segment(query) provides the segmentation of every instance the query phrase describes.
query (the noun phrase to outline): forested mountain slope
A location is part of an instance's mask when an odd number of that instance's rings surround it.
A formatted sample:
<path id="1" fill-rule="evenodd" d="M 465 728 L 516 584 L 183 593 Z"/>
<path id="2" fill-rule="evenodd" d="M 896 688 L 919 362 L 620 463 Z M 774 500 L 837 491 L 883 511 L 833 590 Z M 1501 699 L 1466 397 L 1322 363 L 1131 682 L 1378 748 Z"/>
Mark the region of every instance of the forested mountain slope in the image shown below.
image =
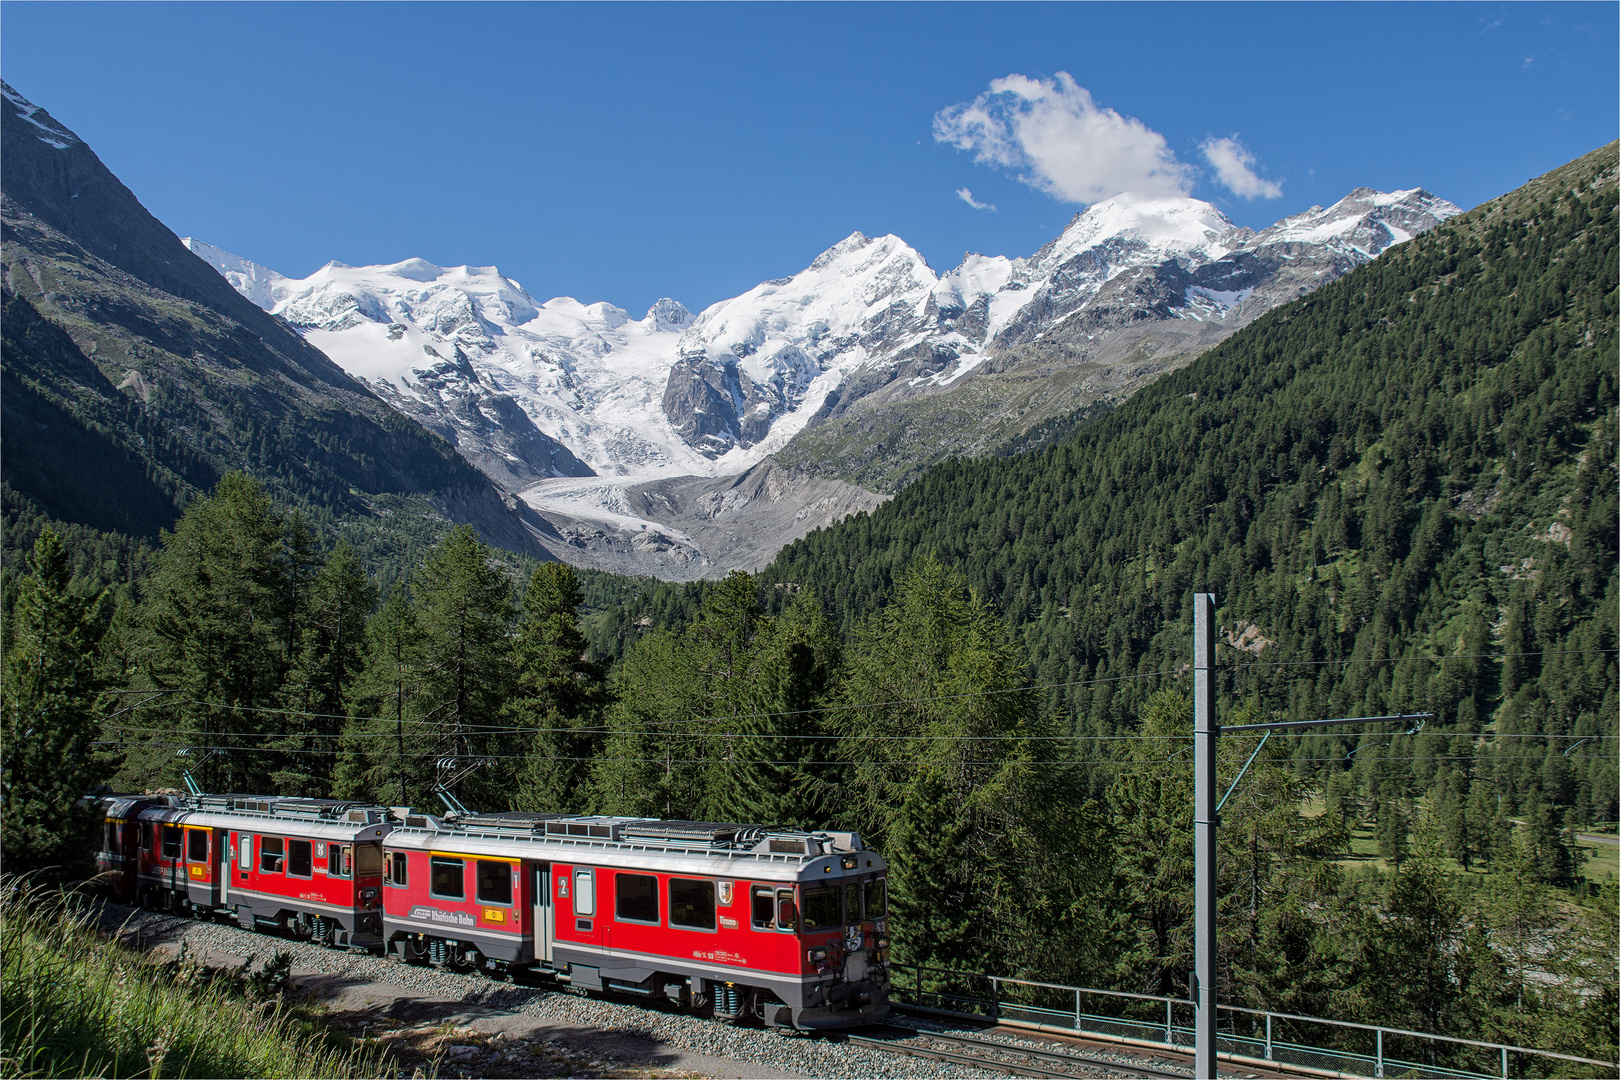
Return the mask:
<path id="1" fill-rule="evenodd" d="M 391 533 L 403 544 L 417 531 L 436 532 L 443 517 L 474 522 L 495 544 L 539 553 L 528 531 L 489 483 L 440 439 L 397 414 L 283 324 L 248 302 L 147 212 L 82 140 L 7 86 L 0 107 L 4 160 L 0 207 L 3 224 L 4 478 L 8 552 L 27 547 L 44 519 L 130 537 L 152 538 L 175 521 L 180 507 L 233 468 L 252 471 L 281 504 L 300 507 L 328 532 L 363 522 L 351 540 L 366 550 Z"/>
<path id="2" fill-rule="evenodd" d="M 1444 781 L 1447 769 L 1488 777 L 1514 808 L 1540 802 L 1537 791 L 1589 821 L 1612 816 L 1616 789 L 1613 745 L 1550 736 L 1615 734 L 1616 700 L 1616 144 L 1417 238 L 1304 299 L 1278 309 L 1050 450 L 1008 459 L 947 462 L 875 512 L 811 534 L 783 551 L 765 578 L 813 588 L 846 627 L 876 603 L 917 555 L 932 551 L 998 604 L 1024 643 L 1047 709 L 1081 732 L 1132 724 L 1147 696 L 1188 664 L 1192 593 L 1213 590 L 1228 637 L 1222 690 L 1292 719 L 1433 710 L 1439 720 L 1384 754 L 1362 755 L 1357 767 L 1392 769 L 1403 796 Z M 1300 768 L 1345 759 L 1347 739 L 1299 739 L 1294 755 Z M 1476 745 L 1472 734 L 1492 727 L 1498 737 Z"/>

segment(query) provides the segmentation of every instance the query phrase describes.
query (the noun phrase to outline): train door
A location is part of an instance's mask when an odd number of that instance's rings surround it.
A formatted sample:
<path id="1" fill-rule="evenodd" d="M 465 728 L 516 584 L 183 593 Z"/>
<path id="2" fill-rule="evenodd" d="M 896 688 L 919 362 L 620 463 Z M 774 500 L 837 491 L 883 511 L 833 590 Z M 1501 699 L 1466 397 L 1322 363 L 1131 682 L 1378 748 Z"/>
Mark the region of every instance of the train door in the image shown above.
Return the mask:
<path id="1" fill-rule="evenodd" d="M 533 916 L 534 954 L 536 962 L 544 961 L 549 965 L 553 960 L 554 929 L 550 866 L 547 862 L 533 864 Z"/>
<path id="2" fill-rule="evenodd" d="M 215 877 L 218 888 L 218 905 L 223 906 L 227 905 L 231 882 L 229 876 L 230 864 L 233 851 L 230 832 L 220 829 L 214 831 L 214 841 L 217 854 L 217 871 Z"/>
<path id="3" fill-rule="evenodd" d="M 184 830 L 184 851 L 186 867 L 186 890 L 188 898 L 195 904 L 202 907 L 211 907 L 215 905 L 217 884 L 213 873 L 213 848 L 218 845 L 212 828 L 187 826 Z"/>
<path id="4" fill-rule="evenodd" d="M 161 871 L 163 882 L 167 889 L 182 893 L 187 889 L 184 861 L 183 828 L 177 824 L 163 823 L 159 828 Z"/>

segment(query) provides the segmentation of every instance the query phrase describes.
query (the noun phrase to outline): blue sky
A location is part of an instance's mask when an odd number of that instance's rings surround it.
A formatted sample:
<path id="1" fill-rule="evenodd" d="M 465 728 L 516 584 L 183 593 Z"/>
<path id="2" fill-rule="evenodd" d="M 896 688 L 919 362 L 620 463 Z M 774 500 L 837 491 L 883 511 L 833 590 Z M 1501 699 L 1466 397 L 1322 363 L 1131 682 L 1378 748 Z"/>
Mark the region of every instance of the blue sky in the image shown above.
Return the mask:
<path id="1" fill-rule="evenodd" d="M 79 134 L 166 225 L 298 277 L 333 259 L 357 265 L 421 257 L 443 265 L 497 265 L 536 295 L 610 301 L 638 314 L 664 294 L 697 309 L 799 268 L 852 231 L 899 234 L 942 272 L 968 251 L 1023 256 L 1053 237 L 1084 203 L 1125 186 L 1189 192 L 1255 228 L 1363 185 L 1387 189 L 1421 186 L 1469 208 L 1620 135 L 1620 6 L 1610 3 L 1544 4 L 536 5 L 512 4 L 44 4 L 5 0 L 0 75 Z"/>

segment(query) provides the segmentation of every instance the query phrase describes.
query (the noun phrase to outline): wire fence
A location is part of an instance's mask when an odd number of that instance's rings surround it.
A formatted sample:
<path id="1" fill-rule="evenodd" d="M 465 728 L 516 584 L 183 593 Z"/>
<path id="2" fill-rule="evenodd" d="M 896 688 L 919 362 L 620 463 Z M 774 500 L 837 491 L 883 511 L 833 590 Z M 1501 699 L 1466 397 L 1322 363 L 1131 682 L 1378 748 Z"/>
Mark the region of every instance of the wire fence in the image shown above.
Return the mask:
<path id="1" fill-rule="evenodd" d="M 1217 1005 L 1217 1052 L 1222 1055 L 1328 1072 L 1370 1077 L 1456 1078 L 1609 1077 L 1620 1075 L 1620 1064 L 1556 1052 L 1394 1028 L 1223 1005 Z M 1188 1049 L 1195 1047 L 1194 1003 L 1185 999 L 991 976 L 917 965 L 895 964 L 890 994 L 897 1003 L 975 1017 L 1032 1023 L 1082 1034 Z"/>

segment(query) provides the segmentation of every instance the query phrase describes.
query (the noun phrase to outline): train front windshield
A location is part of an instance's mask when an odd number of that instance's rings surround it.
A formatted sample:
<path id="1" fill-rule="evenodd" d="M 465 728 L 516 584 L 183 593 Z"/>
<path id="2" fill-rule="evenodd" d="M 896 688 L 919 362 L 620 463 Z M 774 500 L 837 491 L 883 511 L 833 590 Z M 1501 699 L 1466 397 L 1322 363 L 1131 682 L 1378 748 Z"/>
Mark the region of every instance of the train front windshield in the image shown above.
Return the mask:
<path id="1" fill-rule="evenodd" d="M 808 931 L 834 928 L 867 920 L 881 919 L 887 917 L 887 891 L 885 878 L 867 878 L 847 881 L 840 884 L 809 886 L 801 889 L 802 929 Z"/>

